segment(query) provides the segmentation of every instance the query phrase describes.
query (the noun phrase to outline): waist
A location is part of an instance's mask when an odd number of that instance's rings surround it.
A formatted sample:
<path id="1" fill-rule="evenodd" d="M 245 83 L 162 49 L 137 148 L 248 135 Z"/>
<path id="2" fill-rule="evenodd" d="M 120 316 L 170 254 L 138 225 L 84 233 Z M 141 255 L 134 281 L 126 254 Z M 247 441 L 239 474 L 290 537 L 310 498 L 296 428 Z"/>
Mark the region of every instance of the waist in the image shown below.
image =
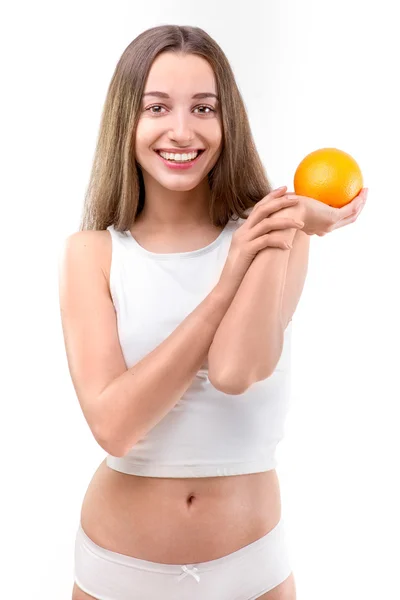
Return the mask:
<path id="1" fill-rule="evenodd" d="M 260 538 L 271 530 L 280 521 L 281 507 L 279 483 L 275 469 L 263 472 L 232 476 L 188 479 L 148 477 L 124 474 L 109 468 L 104 461 L 97 470 L 87 490 L 81 511 L 81 524 L 86 533 L 95 543 L 112 551 L 156 562 L 207 561 L 225 555 Z"/>

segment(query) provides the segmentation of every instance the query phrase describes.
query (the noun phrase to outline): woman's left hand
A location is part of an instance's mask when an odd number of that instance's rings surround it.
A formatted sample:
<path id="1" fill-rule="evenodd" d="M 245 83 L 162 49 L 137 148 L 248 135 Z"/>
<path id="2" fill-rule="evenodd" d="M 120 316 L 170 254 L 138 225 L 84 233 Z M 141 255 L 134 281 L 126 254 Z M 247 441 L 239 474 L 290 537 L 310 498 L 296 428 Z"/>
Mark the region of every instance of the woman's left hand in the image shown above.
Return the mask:
<path id="1" fill-rule="evenodd" d="M 288 198 L 296 198 L 300 200 L 296 206 L 283 209 L 285 211 L 301 211 L 301 217 L 305 224 L 301 230 L 310 235 L 315 234 L 319 236 L 323 236 L 334 230 L 354 222 L 359 216 L 366 201 L 368 192 L 368 188 L 363 188 L 359 194 L 348 204 L 340 208 L 330 206 L 322 202 L 312 198 L 289 193 L 286 194 Z M 283 211 L 278 211 L 276 215 L 281 213 Z M 292 216 L 290 213 L 284 216 Z"/>

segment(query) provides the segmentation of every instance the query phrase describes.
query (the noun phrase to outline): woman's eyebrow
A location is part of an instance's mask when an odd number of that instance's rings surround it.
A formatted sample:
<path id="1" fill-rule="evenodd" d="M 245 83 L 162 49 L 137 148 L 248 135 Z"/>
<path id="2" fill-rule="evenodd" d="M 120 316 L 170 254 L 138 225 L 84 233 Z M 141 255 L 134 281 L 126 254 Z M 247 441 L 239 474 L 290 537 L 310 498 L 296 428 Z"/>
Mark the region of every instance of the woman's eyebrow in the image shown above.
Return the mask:
<path id="1" fill-rule="evenodd" d="M 218 101 L 218 97 L 216 94 L 209 92 L 200 92 L 202 93 L 193 94 L 192 99 L 201 99 L 205 98 L 212 97 L 216 98 Z M 169 99 L 170 97 L 167 93 L 159 91 L 150 91 L 143 94 L 143 97 L 148 96 L 153 96 L 158 97 L 165 98 Z"/>

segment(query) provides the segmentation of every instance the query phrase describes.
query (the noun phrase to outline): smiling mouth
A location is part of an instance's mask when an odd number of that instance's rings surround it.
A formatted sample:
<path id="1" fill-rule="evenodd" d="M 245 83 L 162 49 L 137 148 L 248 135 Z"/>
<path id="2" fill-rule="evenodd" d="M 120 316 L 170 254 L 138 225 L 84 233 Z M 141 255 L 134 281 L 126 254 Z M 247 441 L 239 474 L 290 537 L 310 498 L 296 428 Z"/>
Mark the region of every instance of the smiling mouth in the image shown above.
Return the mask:
<path id="1" fill-rule="evenodd" d="M 193 159 L 187 160 L 178 161 L 176 160 L 167 159 L 161 155 L 162 151 L 156 150 L 154 150 L 159 156 L 165 160 L 172 162 L 170 163 L 182 164 L 189 163 L 194 161 L 200 157 L 201 155 L 205 150 L 200 148 L 197 152 L 197 154 Z M 172 153 L 165 152 L 163 153 L 170 154 L 174 154 Z M 174 153 L 177 154 L 185 154 L 183 153 Z"/>

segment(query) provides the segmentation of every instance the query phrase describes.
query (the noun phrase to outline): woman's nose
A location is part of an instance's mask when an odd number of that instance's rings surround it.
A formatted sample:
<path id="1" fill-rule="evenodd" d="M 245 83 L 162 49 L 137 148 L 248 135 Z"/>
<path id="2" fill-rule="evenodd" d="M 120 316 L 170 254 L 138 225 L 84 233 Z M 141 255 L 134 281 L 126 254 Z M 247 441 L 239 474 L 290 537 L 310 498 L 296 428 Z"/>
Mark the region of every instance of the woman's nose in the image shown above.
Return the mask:
<path id="1" fill-rule="evenodd" d="M 176 114 L 173 118 L 170 133 L 175 139 L 182 140 L 189 140 L 193 138 L 193 129 L 191 121 L 192 115 L 186 113 L 182 111 Z"/>

